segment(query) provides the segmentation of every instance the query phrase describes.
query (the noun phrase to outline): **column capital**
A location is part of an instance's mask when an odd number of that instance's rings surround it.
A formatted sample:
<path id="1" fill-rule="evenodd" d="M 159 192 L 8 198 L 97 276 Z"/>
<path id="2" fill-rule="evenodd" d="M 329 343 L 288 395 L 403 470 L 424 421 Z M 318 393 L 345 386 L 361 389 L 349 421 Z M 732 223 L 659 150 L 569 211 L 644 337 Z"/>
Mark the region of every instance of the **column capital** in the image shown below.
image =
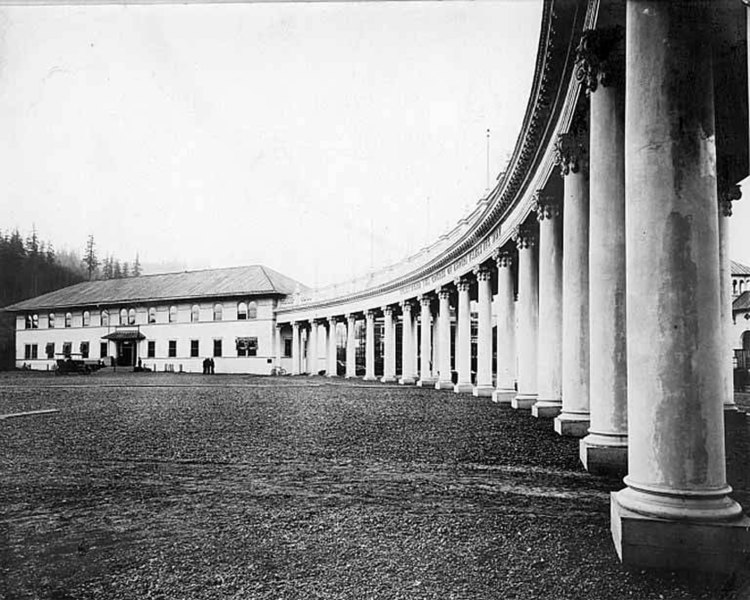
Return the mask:
<path id="1" fill-rule="evenodd" d="M 348 313 L 347 312 L 346 317 L 347 322 L 355 322 L 356 320 L 356 313 Z"/>
<path id="2" fill-rule="evenodd" d="M 562 203 L 560 198 L 554 195 L 545 193 L 541 190 L 537 190 L 534 194 L 534 205 L 537 215 L 537 220 L 541 222 L 545 219 L 552 219 L 560 216 L 561 214 Z"/>
<path id="3" fill-rule="evenodd" d="M 391 305 L 386 305 L 382 307 L 382 311 L 384 315 L 391 316 L 394 314 L 394 307 Z"/>
<path id="4" fill-rule="evenodd" d="M 338 322 L 338 317 L 336 316 L 329 316 L 328 318 L 327 316 L 327 320 L 330 325 L 336 325 Z"/>
<path id="5" fill-rule="evenodd" d="M 459 292 L 468 292 L 470 289 L 471 281 L 464 276 L 454 279 L 454 284 Z"/>
<path id="6" fill-rule="evenodd" d="M 413 307 L 413 303 L 412 300 L 405 300 L 400 303 L 401 310 L 405 312 L 411 312 Z"/>
<path id="7" fill-rule="evenodd" d="M 432 302 L 433 298 L 432 294 L 423 294 L 418 297 L 421 307 L 430 306 L 431 302 Z"/>
<path id="8" fill-rule="evenodd" d="M 497 249 L 493 254 L 493 258 L 495 262 L 498 269 L 504 267 L 511 267 L 513 263 L 513 256 L 511 252 L 507 250 L 503 250 Z"/>
<path id="9" fill-rule="evenodd" d="M 449 300 L 450 298 L 451 290 L 447 286 L 443 286 L 437 290 L 437 294 L 440 300 Z"/>
<path id="10" fill-rule="evenodd" d="M 559 134 L 555 142 L 554 148 L 555 156 L 555 162 L 560 168 L 561 175 L 565 176 L 571 173 L 577 173 L 586 167 L 587 151 L 583 137 L 580 133 L 571 131 L 571 132 Z"/>
<path id="11" fill-rule="evenodd" d="M 727 217 L 731 217 L 733 212 L 732 207 L 732 202 L 740 200 L 742 196 L 742 192 L 739 185 L 734 184 L 723 189 L 719 190 L 718 199 L 720 215 Z"/>
<path id="12" fill-rule="evenodd" d="M 480 265 L 474 268 L 473 272 L 478 282 L 479 281 L 489 281 L 491 278 L 491 272 L 489 268 L 483 265 Z"/>
<path id="13" fill-rule="evenodd" d="M 299 328 L 299 324 L 301 324 L 297 321 L 291 321 L 290 324 L 292 327 L 293 328 Z"/>
<path id="14" fill-rule="evenodd" d="M 368 320 L 372 320 L 376 317 L 377 311 L 376 309 L 368 309 L 365 313 L 366 319 Z"/>
<path id="15" fill-rule="evenodd" d="M 531 248 L 535 245 L 536 239 L 536 232 L 532 226 L 528 224 L 524 224 L 517 226 L 513 233 L 513 238 L 516 243 L 519 250 Z"/>
<path id="16" fill-rule="evenodd" d="M 620 26 L 588 29 L 583 32 L 576 52 L 575 75 L 577 80 L 581 82 L 587 95 L 596 91 L 599 85 L 607 87 L 623 81 L 625 65 L 624 29 Z"/>

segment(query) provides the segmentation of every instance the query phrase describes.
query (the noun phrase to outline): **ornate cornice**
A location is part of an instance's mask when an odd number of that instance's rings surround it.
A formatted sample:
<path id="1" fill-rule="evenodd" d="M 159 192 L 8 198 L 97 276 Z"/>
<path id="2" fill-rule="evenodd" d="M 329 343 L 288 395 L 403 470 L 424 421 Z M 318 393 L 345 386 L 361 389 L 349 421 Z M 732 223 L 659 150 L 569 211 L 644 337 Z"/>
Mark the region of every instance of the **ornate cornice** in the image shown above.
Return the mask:
<path id="1" fill-rule="evenodd" d="M 732 206 L 732 202 L 740 200 L 742 196 L 742 192 L 739 185 L 734 184 L 723 190 L 719 190 L 718 201 L 720 214 L 726 217 L 732 216 L 733 211 Z"/>
<path id="2" fill-rule="evenodd" d="M 545 194 L 542 190 L 538 190 L 534 195 L 534 206 L 537 216 L 537 220 L 541 222 L 546 219 L 551 219 L 561 216 L 562 201 L 556 196 L 551 194 Z"/>
<path id="3" fill-rule="evenodd" d="M 619 26 L 604 28 L 590 29 L 583 31 L 576 53 L 575 77 L 581 83 L 587 94 L 595 92 L 599 85 L 606 87 L 623 82 L 625 64 L 624 41 L 624 29 Z"/>

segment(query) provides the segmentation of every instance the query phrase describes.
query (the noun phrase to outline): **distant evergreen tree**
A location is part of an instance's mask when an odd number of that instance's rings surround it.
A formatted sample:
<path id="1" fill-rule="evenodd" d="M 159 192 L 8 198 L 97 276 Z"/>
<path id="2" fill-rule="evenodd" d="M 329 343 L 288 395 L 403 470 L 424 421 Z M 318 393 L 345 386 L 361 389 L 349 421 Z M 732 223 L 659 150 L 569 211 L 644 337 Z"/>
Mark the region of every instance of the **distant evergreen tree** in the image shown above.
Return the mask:
<path id="1" fill-rule="evenodd" d="M 134 277 L 138 277 L 142 274 L 142 270 L 141 265 L 139 259 L 139 255 L 140 254 L 136 253 L 135 261 L 134 261 L 132 274 Z"/>
<path id="2" fill-rule="evenodd" d="M 115 259 L 114 262 L 112 278 L 117 279 L 122 278 L 122 271 L 120 263 L 118 259 Z"/>
<path id="3" fill-rule="evenodd" d="M 129 268 L 128 262 L 124 262 L 122 266 L 122 277 L 125 278 L 130 277 Z"/>
<path id="4" fill-rule="evenodd" d="M 88 279 L 91 281 L 99 266 L 99 260 L 96 254 L 95 247 L 95 243 L 93 234 L 90 234 L 88 237 L 84 254 L 83 261 L 86 266 L 88 274 Z"/>

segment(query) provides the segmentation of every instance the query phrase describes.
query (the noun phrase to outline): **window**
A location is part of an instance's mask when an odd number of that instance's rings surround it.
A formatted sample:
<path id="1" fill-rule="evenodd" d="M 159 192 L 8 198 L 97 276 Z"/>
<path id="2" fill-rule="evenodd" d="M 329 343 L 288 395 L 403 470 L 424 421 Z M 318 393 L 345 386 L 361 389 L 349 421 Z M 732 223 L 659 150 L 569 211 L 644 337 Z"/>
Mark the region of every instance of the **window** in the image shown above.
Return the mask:
<path id="1" fill-rule="evenodd" d="M 89 342 L 81 342 L 80 345 L 80 353 L 83 359 L 88 359 L 89 357 Z"/>
<path id="2" fill-rule="evenodd" d="M 172 323 L 177 321 L 177 307 L 175 306 L 170 306 L 169 311 L 169 322 Z"/>
<path id="3" fill-rule="evenodd" d="M 48 316 L 48 327 L 51 328 L 55 328 L 55 314 L 51 312 Z"/>
<path id="4" fill-rule="evenodd" d="M 34 360 L 38 358 L 38 344 L 25 344 L 25 351 L 24 356 L 26 360 Z"/>
<path id="5" fill-rule="evenodd" d="M 156 308 L 151 306 L 148 310 L 148 324 L 152 324 L 156 323 Z"/>
<path id="6" fill-rule="evenodd" d="M 248 308 L 248 319 L 256 319 L 257 317 L 257 303 L 253 301 L 249 303 Z"/>
<path id="7" fill-rule="evenodd" d="M 128 312 L 128 325 L 135 325 L 136 323 L 136 312 L 134 308 L 130 308 Z"/>
<path id="8" fill-rule="evenodd" d="M 168 350 L 168 357 L 173 358 L 177 356 L 177 344 L 176 340 L 171 340 L 169 341 Z"/>
<path id="9" fill-rule="evenodd" d="M 193 357 L 198 357 L 199 355 L 199 340 L 191 340 L 190 352 L 190 356 Z"/>
<path id="10" fill-rule="evenodd" d="M 90 326 L 90 312 L 88 311 L 84 311 L 82 317 L 82 327 L 86 327 Z"/>
<path id="11" fill-rule="evenodd" d="M 220 304 L 215 304 L 213 310 L 213 320 L 216 321 L 221 321 L 223 317 L 223 306 Z"/>
<path id="12" fill-rule="evenodd" d="M 147 357 L 150 358 L 154 358 L 155 356 L 155 341 L 151 340 L 149 340 L 147 346 Z"/>
<path id="13" fill-rule="evenodd" d="M 237 351 L 237 355 L 241 357 L 246 356 L 257 356 L 257 337 L 248 337 L 246 338 L 237 338 L 236 343 Z"/>
<path id="14" fill-rule="evenodd" d="M 241 302 L 238 304 L 237 313 L 237 319 L 240 320 L 246 320 L 247 318 L 247 305 L 245 302 Z"/>
<path id="15" fill-rule="evenodd" d="M 47 343 L 45 348 L 45 352 L 48 359 L 52 359 L 54 358 L 55 348 L 55 344 L 53 343 Z"/>
<path id="16" fill-rule="evenodd" d="M 72 314 L 68 312 L 68 313 L 65 314 L 64 322 L 64 326 L 69 329 L 72 325 Z"/>
<path id="17" fill-rule="evenodd" d="M 292 339 L 290 338 L 285 338 L 284 341 L 284 357 L 287 358 L 291 358 L 292 354 Z"/>
<path id="18" fill-rule="evenodd" d="M 119 317 L 119 325 L 126 325 L 127 323 L 127 310 L 124 308 L 120 310 Z"/>
<path id="19" fill-rule="evenodd" d="M 108 343 L 106 342 L 100 342 L 100 358 L 105 359 L 108 355 Z"/>
<path id="20" fill-rule="evenodd" d="M 33 314 L 32 317 L 32 329 L 38 329 L 39 325 L 39 315 L 37 314 Z"/>
<path id="21" fill-rule="evenodd" d="M 107 310 L 102 310 L 100 315 L 101 321 L 101 326 L 106 327 L 110 326 L 109 325 L 109 314 Z"/>
<path id="22" fill-rule="evenodd" d="M 62 347 L 62 351 L 63 355 L 67 358 L 71 357 L 72 351 L 72 342 L 64 342 Z"/>
<path id="23" fill-rule="evenodd" d="M 25 328 L 27 329 L 31 329 L 32 327 L 32 316 L 30 315 L 26 315 L 25 320 Z"/>
<path id="24" fill-rule="evenodd" d="M 198 305 L 193 305 L 191 309 L 191 322 L 199 322 L 200 310 Z"/>
<path id="25" fill-rule="evenodd" d="M 222 355 L 222 340 L 220 339 L 214 339 L 213 342 L 213 356 L 216 357 L 221 357 Z"/>

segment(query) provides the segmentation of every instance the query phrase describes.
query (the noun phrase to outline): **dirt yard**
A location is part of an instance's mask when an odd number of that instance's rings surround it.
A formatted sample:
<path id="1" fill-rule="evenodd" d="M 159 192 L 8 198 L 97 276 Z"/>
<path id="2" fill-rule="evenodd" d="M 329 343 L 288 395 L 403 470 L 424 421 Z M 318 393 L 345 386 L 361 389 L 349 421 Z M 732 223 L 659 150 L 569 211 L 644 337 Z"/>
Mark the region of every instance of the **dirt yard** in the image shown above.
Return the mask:
<path id="1" fill-rule="evenodd" d="M 577 440 L 559 438 L 551 423 L 482 399 L 431 390 L 300 377 L 279 378 L 99 373 L 89 377 L 0 373 L 0 414 L 55 408 L 60 412 L 0 420 L 0 598 L 99 599 L 449 599 L 750 598 L 749 572 L 729 577 L 629 571 L 619 565 L 609 534 L 609 492 L 621 488 L 620 481 L 587 475 L 579 464 Z M 738 500 L 750 508 L 748 428 L 730 439 L 729 472 Z"/>

